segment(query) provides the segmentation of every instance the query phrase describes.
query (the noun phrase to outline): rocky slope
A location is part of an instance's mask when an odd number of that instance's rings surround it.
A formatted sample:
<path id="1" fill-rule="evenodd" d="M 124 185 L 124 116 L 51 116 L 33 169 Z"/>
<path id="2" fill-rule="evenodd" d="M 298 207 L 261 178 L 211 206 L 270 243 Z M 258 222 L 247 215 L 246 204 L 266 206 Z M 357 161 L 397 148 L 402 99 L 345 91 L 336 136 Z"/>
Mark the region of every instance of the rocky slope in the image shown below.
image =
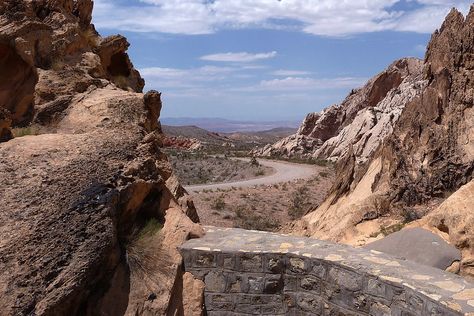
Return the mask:
<path id="1" fill-rule="evenodd" d="M 397 121 L 406 103 L 418 95 L 425 84 L 421 77 L 422 67 L 422 61 L 411 58 L 397 60 L 384 71 L 368 81 L 364 87 L 352 91 L 348 97 L 340 104 L 329 107 L 320 113 L 310 113 L 305 119 L 297 133 L 281 140 L 275 144 L 254 152 L 258 156 L 311 157 L 336 161 L 340 157 L 344 156 L 351 147 L 358 159 L 365 160 L 378 146 L 383 139 L 392 132 L 394 125 Z"/>
<path id="2" fill-rule="evenodd" d="M 472 185 L 474 165 L 474 84 L 471 79 L 474 74 L 474 7 L 466 18 L 454 9 L 447 17 L 441 28 L 433 34 L 425 57 L 423 79 L 426 83 L 419 94 L 407 103 L 393 127 L 393 131 L 374 152 L 362 158 L 355 147 L 339 161 L 339 177 L 324 204 L 303 219 L 303 230 L 309 235 L 321 238 L 328 238 L 351 243 L 363 243 L 380 228 L 381 223 L 388 220 L 404 223 L 425 215 L 421 222 L 441 234 L 463 251 L 461 273 L 474 276 L 474 234 L 472 216 L 474 212 Z"/>
<path id="3" fill-rule="evenodd" d="M 92 0 L 59 0 L 29 1 L 8 0 L 0 2 L 0 135 L 0 198 L 2 205 L 0 216 L 0 307 L 2 315 L 157 315 L 181 313 L 186 309 L 182 288 L 199 289 L 199 284 L 181 272 L 181 258 L 175 248 L 186 239 L 203 234 L 193 204 L 177 181 L 161 148 L 161 130 L 158 120 L 161 108 L 160 93 L 153 91 L 142 95 L 144 82 L 131 63 L 126 52 L 129 43 L 121 35 L 101 39 L 91 23 Z M 14 134 L 27 136 L 12 138 Z"/>

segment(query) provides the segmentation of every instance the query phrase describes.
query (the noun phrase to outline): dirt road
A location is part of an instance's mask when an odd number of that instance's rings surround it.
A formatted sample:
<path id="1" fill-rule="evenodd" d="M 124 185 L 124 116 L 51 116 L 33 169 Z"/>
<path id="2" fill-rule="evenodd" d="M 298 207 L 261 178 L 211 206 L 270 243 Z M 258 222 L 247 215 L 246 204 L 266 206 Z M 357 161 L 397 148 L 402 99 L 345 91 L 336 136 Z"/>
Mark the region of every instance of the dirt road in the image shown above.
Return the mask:
<path id="1" fill-rule="evenodd" d="M 233 182 L 224 183 L 210 184 L 186 186 L 185 189 L 189 192 L 195 192 L 205 190 L 226 189 L 244 187 L 251 187 L 261 185 L 270 185 L 278 183 L 286 182 L 298 179 L 308 179 L 315 175 L 317 171 L 315 167 L 307 164 L 300 164 L 278 161 L 273 160 L 259 159 L 259 162 L 263 165 L 273 168 L 276 171 L 270 175 L 258 178 Z M 241 160 L 249 161 L 249 159 L 241 158 Z"/>

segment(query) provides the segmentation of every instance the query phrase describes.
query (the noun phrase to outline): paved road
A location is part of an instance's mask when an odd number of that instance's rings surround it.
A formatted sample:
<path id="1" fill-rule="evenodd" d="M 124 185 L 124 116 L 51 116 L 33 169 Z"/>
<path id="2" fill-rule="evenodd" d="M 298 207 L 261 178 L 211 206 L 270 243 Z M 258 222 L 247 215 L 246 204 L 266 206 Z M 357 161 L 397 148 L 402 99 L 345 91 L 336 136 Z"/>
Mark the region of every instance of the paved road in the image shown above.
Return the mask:
<path id="1" fill-rule="evenodd" d="M 291 163 L 273 160 L 259 159 L 259 161 L 262 165 L 273 168 L 276 171 L 270 175 L 258 178 L 233 182 L 213 184 L 195 185 L 184 187 L 189 192 L 193 192 L 205 190 L 224 189 L 229 189 L 233 187 L 237 188 L 242 187 L 251 187 L 261 185 L 270 185 L 278 183 L 286 182 L 298 179 L 308 179 L 315 175 L 317 171 L 316 167 L 311 165 Z M 249 159 L 241 159 L 239 160 L 250 161 Z"/>

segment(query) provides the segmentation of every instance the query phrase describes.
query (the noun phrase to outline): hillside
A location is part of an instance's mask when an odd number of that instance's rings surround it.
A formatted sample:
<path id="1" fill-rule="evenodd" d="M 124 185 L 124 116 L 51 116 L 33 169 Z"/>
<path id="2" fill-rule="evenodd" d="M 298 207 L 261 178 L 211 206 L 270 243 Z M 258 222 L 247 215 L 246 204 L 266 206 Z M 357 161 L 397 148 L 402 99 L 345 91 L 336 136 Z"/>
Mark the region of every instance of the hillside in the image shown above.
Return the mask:
<path id="1" fill-rule="evenodd" d="M 472 39 L 474 32 L 474 10 L 465 19 L 461 13 L 453 9 L 439 30 L 433 34 L 422 67 L 422 75 L 396 86 L 387 85 L 383 90 L 387 94 L 378 94 L 376 99 L 371 98 L 372 94 L 363 94 L 362 103 L 365 107 L 355 109 L 353 118 L 346 123 L 336 124 L 337 128 L 330 130 L 321 128 L 329 113 L 344 111 L 343 117 L 347 120 L 348 106 L 342 106 L 328 109 L 319 115 L 310 115 L 298 132 L 322 142 L 305 152 L 297 145 L 293 151 L 325 157 L 336 160 L 338 173 L 336 181 L 325 202 L 293 227 L 294 231 L 318 238 L 329 239 L 352 244 L 362 244 L 382 236 L 382 231 L 396 230 L 408 225 L 420 225 L 431 229 L 460 249 L 464 253 L 459 269 L 462 274 L 474 276 L 473 263 L 474 233 L 472 187 L 474 164 L 474 127 L 472 70 L 474 47 Z M 377 127 L 387 114 L 392 118 L 381 134 Z M 374 120 L 367 132 L 365 117 L 372 112 L 378 113 L 368 117 Z M 379 112 L 379 108 L 393 108 L 389 113 Z M 375 142 L 371 141 L 374 137 L 374 131 L 379 132 Z M 330 121 L 339 121 L 337 114 Z M 407 94 L 410 98 L 400 98 Z M 382 77 L 378 76 L 376 82 Z"/>
<path id="2" fill-rule="evenodd" d="M 268 130 L 252 132 L 244 132 L 222 133 L 212 132 L 196 126 L 176 126 L 162 125 L 163 132 L 166 136 L 165 140 L 165 146 L 168 147 L 195 149 L 203 148 L 210 150 L 227 147 L 237 150 L 247 150 L 252 149 L 257 146 L 261 147 L 270 144 L 283 137 L 290 135 L 296 131 L 292 128 L 281 127 Z"/>

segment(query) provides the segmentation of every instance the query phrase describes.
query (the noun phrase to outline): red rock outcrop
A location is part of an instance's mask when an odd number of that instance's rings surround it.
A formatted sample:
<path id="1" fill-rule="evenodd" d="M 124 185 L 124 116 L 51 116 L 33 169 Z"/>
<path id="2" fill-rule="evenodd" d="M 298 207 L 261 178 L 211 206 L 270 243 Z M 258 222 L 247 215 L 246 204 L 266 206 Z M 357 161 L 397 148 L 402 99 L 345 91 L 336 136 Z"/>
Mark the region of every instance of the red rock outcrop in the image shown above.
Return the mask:
<path id="1" fill-rule="evenodd" d="M 440 29 L 433 34 L 426 55 L 424 67 L 424 79 L 427 83 L 419 95 L 407 103 L 394 126 L 393 131 L 378 149 L 363 162 L 358 161 L 353 150 L 340 161 L 340 175 L 333 188 L 332 193 L 324 204 L 304 219 L 307 231 L 310 235 L 346 241 L 357 239 L 375 232 L 367 229 L 369 222 L 374 222 L 388 216 L 403 222 L 427 214 L 451 194 L 473 179 L 474 161 L 474 85 L 471 79 L 474 74 L 474 6 L 466 19 L 456 10 L 451 11 Z M 465 203 L 464 209 L 454 212 L 438 210 L 430 223 L 436 223 L 463 252 L 464 256 L 461 266 L 461 273 L 472 273 L 472 253 L 474 249 L 472 226 L 472 203 Z M 458 195 L 469 200 L 465 193 L 470 191 L 465 188 Z M 459 220 L 464 221 L 461 225 L 455 223 Z M 450 207 L 445 205 L 441 209 L 446 210 Z"/>
<path id="2" fill-rule="evenodd" d="M 163 135 L 158 121 L 162 105 L 159 92 L 151 91 L 144 95 L 140 93 L 144 83 L 126 55 L 128 44 L 123 37 L 100 38 L 91 24 L 92 0 L 59 0 L 30 1 L 0 0 L 0 141 L 0 197 L 2 204 L 0 219 L 0 315 L 107 315 L 180 314 L 184 310 L 182 288 L 192 281 L 182 275 L 181 258 L 176 249 L 184 240 L 203 234 L 194 205 L 175 177 L 170 164 L 161 149 Z M 25 136 L 13 138 L 10 127 L 24 127 Z"/>

